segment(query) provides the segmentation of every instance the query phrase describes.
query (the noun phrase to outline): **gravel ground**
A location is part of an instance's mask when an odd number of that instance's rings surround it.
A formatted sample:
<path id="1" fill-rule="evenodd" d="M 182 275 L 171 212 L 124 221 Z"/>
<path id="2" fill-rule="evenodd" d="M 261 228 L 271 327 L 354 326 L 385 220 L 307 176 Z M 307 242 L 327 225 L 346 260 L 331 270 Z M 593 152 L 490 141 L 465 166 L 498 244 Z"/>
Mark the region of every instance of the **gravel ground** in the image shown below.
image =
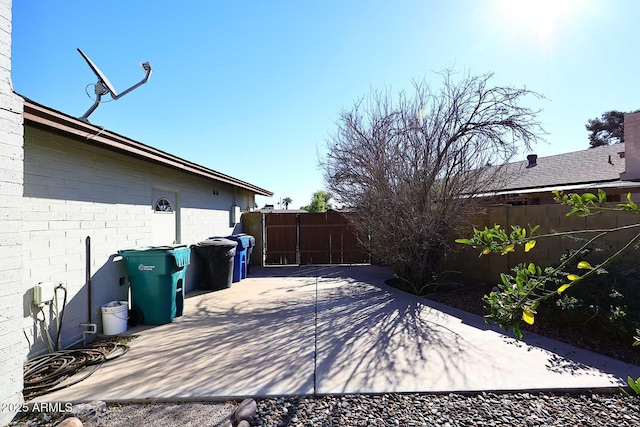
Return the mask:
<path id="1" fill-rule="evenodd" d="M 288 398 L 273 398 L 258 401 L 258 418 L 251 423 L 255 426 L 274 427 L 377 426 L 583 426 L 610 426 L 623 427 L 640 425 L 640 398 L 617 395 L 594 395 L 502 394 L 481 393 L 476 395 L 390 394 L 369 396 L 364 395 Z"/>
<path id="2" fill-rule="evenodd" d="M 606 426 L 625 427 L 640 426 L 640 397 L 627 397 L 621 394 L 611 395 L 595 394 L 565 395 L 520 393 L 504 394 L 483 393 L 472 395 L 450 394 L 446 395 L 414 394 L 358 395 L 311 397 L 279 397 L 257 400 L 257 415 L 251 422 L 251 426 L 274 427 L 326 427 L 343 426 L 347 427 L 410 426 L 539 426 Z M 205 426 L 224 427 L 232 426 L 225 419 L 232 414 L 237 402 L 205 403 L 113 405 L 84 422 L 85 427 Z M 61 418 L 48 419 L 32 418 L 11 425 L 18 426 L 55 426 Z"/>
<path id="3" fill-rule="evenodd" d="M 64 419 L 74 416 L 83 422 L 83 427 L 142 427 L 146 426 L 163 427 L 186 426 L 229 426 L 223 423 L 233 414 L 237 405 L 235 401 L 223 402 L 153 403 L 143 404 L 115 404 L 107 405 L 103 402 L 97 401 L 73 406 L 71 412 L 51 412 L 19 414 L 9 426 L 14 427 L 55 427 Z"/>
<path id="4" fill-rule="evenodd" d="M 112 405 L 108 407 L 106 412 L 84 423 L 84 427 L 125 427 L 150 426 L 165 427 L 184 426 L 223 426 L 224 420 L 229 418 L 237 406 L 236 402 L 217 403 L 213 402 L 200 403 L 196 402 L 190 403 L 139 404 L 133 405 Z"/>

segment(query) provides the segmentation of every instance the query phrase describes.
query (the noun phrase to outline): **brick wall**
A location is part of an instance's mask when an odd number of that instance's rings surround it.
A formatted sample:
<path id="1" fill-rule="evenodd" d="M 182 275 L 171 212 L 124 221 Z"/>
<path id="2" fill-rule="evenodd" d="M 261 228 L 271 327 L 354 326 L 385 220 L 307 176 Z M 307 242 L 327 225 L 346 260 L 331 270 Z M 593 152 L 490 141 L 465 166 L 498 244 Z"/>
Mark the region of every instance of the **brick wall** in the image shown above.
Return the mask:
<path id="1" fill-rule="evenodd" d="M 21 255 L 22 235 L 21 231 L 23 174 L 23 155 L 22 100 L 13 93 L 11 78 L 11 0 L 0 0 L 0 379 L 0 405 L 6 409 L 7 405 L 22 403 L 22 367 L 26 351 L 26 344 L 21 328 L 23 295 L 22 290 L 22 260 Z M 0 413 L 0 426 L 7 423 L 15 416 L 14 412 L 3 409 Z"/>
<path id="2" fill-rule="evenodd" d="M 569 207 L 558 205 L 538 205 L 534 206 L 502 206 L 491 208 L 487 215 L 477 216 L 472 222 L 475 227 L 481 229 L 498 224 L 510 231 L 512 225 L 519 225 L 523 227 L 540 225 L 540 229 L 535 233 L 539 235 L 556 231 L 565 231 L 591 229 L 608 229 L 640 222 L 640 215 L 626 212 L 605 213 L 584 218 L 575 216 L 566 217 Z M 517 264 L 531 262 L 542 267 L 557 264 L 561 256 L 569 250 L 578 248 L 584 243 L 573 239 L 549 238 L 538 240 L 534 249 L 525 254 L 522 247 L 517 247 L 515 252 L 504 256 L 493 254 L 478 257 L 480 250 L 454 244 L 461 251 L 447 255 L 447 269 L 461 271 L 466 277 L 490 283 L 499 283 L 500 273 L 507 272 Z M 606 245 L 609 251 L 621 248 L 625 244 L 640 230 L 619 232 L 605 237 L 601 245 Z M 458 237 L 466 238 L 472 235 L 471 227 L 466 234 Z"/>
<path id="3" fill-rule="evenodd" d="M 61 336 L 63 347 L 81 340 L 84 329 L 78 325 L 88 320 L 88 306 L 86 280 L 86 237 L 91 239 L 92 315 L 94 323 L 101 323 L 100 306 L 106 302 L 127 298 L 127 287 L 119 285 L 126 282 L 126 266 L 116 255 L 118 250 L 152 244 L 153 190 L 167 190 L 177 195 L 178 238 L 180 243 L 191 244 L 214 235 L 227 235 L 240 230 L 230 223 L 230 207 L 235 204 L 244 209 L 253 206 L 253 194 L 227 185 L 213 182 L 72 139 L 54 135 L 27 125 L 25 132 L 24 232 L 26 237 L 23 248 L 24 260 L 24 284 L 26 293 L 38 282 L 64 283 L 69 292 Z M 31 347 L 30 356 L 46 351 L 47 343 L 32 315 L 25 310 L 23 327 L 29 338 Z M 192 290 L 198 266 L 197 260 L 193 260 L 188 269 L 186 288 Z"/>

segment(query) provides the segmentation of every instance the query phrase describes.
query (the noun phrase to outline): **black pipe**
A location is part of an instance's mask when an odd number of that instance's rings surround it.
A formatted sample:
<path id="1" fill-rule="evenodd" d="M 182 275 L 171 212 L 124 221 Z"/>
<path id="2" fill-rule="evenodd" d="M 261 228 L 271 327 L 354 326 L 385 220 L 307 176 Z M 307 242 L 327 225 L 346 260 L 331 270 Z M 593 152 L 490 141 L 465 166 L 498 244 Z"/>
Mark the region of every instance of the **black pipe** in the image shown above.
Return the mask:
<path id="1" fill-rule="evenodd" d="M 86 236 L 86 285 L 87 289 L 88 309 L 88 323 L 91 324 L 92 322 L 92 315 L 91 282 L 91 241 L 90 236 Z"/>
<path id="2" fill-rule="evenodd" d="M 54 290 L 54 296 L 56 303 L 56 308 L 58 303 L 57 294 L 57 290 L 62 288 L 64 292 L 64 296 L 62 310 L 58 313 L 57 313 L 59 317 L 58 322 L 58 329 L 57 333 L 55 350 L 58 351 L 60 350 L 60 341 L 62 325 L 64 319 L 64 315 L 66 307 L 68 293 L 66 287 L 62 286 L 60 283 Z"/>

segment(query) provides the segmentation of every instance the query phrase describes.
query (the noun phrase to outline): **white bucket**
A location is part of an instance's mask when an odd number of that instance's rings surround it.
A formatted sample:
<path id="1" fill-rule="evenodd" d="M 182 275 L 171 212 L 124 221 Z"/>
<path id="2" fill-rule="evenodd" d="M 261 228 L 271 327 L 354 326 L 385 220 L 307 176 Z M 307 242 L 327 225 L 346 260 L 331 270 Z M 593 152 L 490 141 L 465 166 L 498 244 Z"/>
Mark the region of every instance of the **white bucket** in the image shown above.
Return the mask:
<path id="1" fill-rule="evenodd" d="M 127 331 L 128 311 L 128 301 L 113 301 L 101 306 L 103 326 L 103 335 L 117 335 Z"/>

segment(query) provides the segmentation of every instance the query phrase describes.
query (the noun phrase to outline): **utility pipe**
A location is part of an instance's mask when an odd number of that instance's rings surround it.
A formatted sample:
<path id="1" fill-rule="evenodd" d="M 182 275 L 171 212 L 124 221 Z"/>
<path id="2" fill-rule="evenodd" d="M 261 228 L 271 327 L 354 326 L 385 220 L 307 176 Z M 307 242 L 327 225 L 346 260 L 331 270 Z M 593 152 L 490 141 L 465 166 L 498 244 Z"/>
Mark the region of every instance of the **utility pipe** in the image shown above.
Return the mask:
<path id="1" fill-rule="evenodd" d="M 85 241 L 86 261 L 86 269 L 85 267 L 86 275 L 85 279 L 87 291 L 88 315 L 88 322 L 79 324 L 82 327 L 88 327 L 89 330 L 83 332 L 83 342 L 85 347 L 87 343 L 87 335 L 95 335 L 97 332 L 97 325 L 92 322 L 92 300 L 91 277 L 91 241 L 90 236 L 87 236 Z"/>
<path id="2" fill-rule="evenodd" d="M 91 241 L 90 236 L 87 236 L 85 241 L 86 245 L 86 269 L 85 267 L 86 277 L 87 296 L 88 304 L 88 323 L 91 324 L 92 322 L 92 308 L 91 275 Z"/>

